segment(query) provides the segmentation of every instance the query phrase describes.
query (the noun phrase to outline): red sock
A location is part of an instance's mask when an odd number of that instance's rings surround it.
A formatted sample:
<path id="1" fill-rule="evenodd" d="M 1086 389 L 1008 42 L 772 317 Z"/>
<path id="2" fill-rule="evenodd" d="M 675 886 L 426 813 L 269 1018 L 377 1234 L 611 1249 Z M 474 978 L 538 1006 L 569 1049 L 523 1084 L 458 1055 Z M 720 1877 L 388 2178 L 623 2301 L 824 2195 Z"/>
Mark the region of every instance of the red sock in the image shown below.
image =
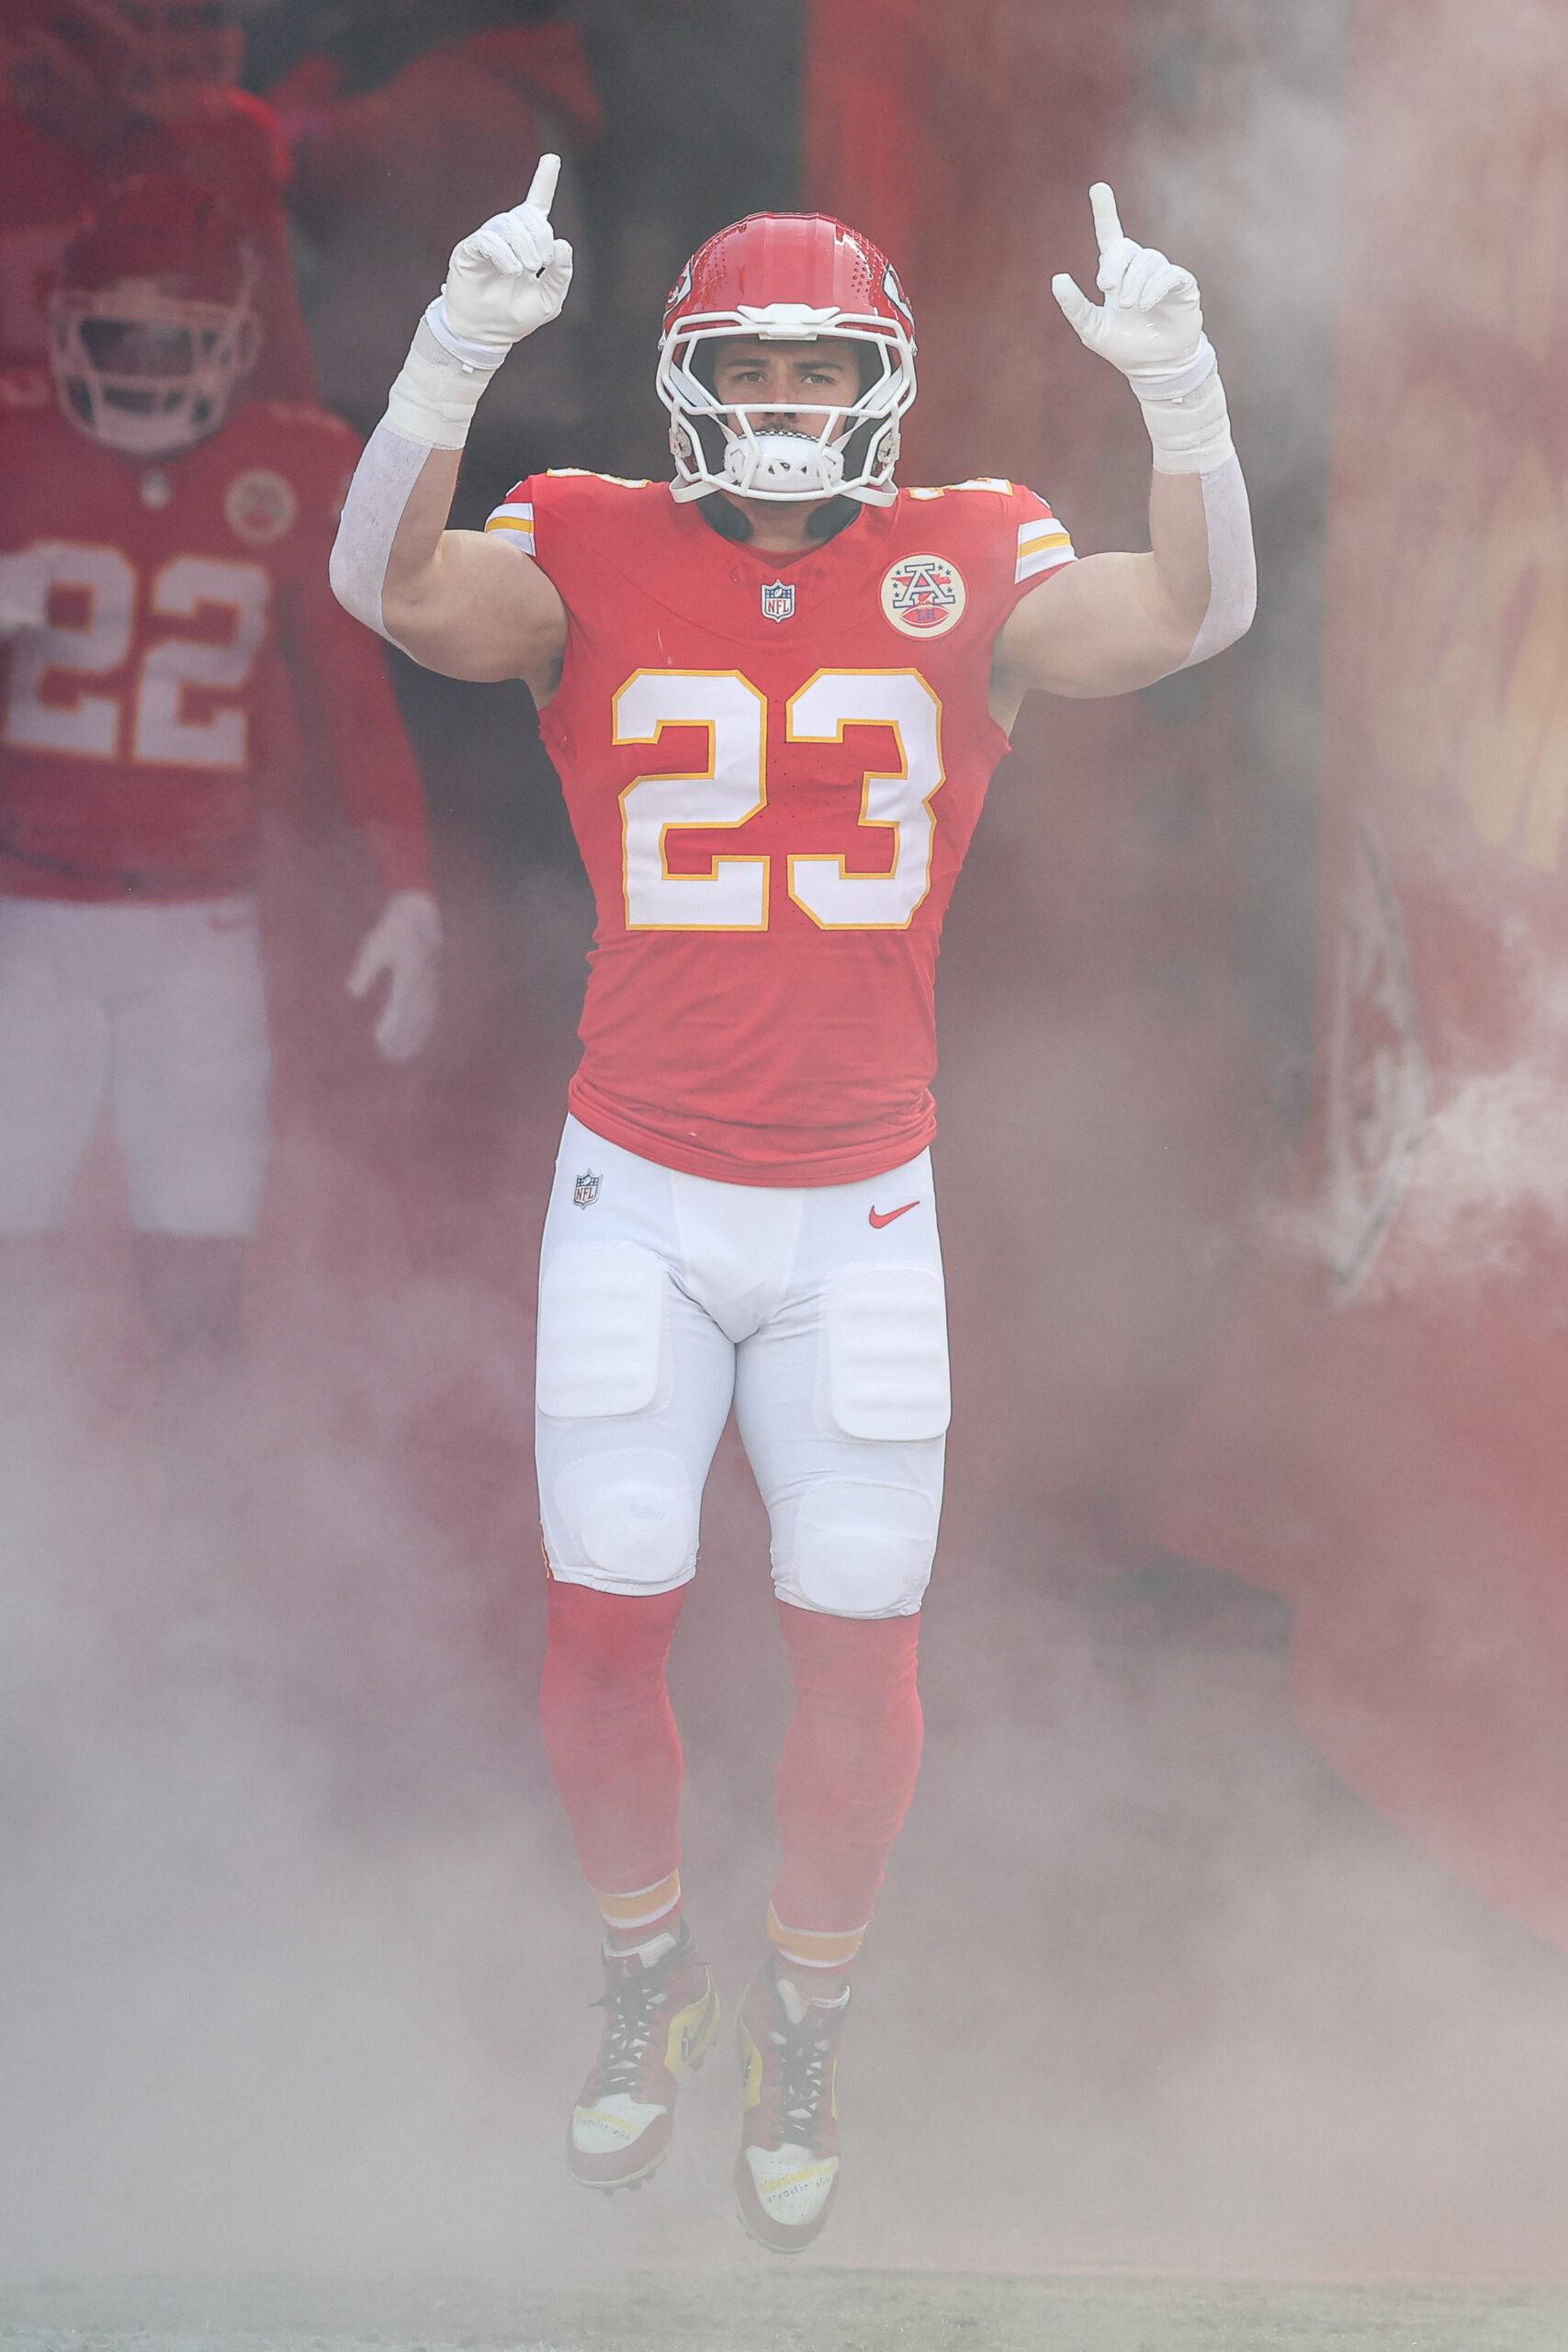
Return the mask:
<path id="1" fill-rule="evenodd" d="M 875 1621 L 845 1620 L 780 1603 L 796 1702 L 774 1782 L 784 1861 L 770 1911 L 769 1935 L 791 1972 L 842 1973 L 858 1951 L 918 1777 L 923 1722 L 917 1684 L 919 1615 Z"/>
<path id="2" fill-rule="evenodd" d="M 552 1775 L 570 1824 L 579 1859 L 615 1942 L 643 1942 L 671 1924 L 681 1907 L 679 1817 L 682 1776 L 682 1749 L 666 1688 L 666 1663 L 687 1588 L 655 1596 L 614 1596 L 551 1578 L 548 1588 L 548 1636 L 540 1696 L 540 1720 Z"/>

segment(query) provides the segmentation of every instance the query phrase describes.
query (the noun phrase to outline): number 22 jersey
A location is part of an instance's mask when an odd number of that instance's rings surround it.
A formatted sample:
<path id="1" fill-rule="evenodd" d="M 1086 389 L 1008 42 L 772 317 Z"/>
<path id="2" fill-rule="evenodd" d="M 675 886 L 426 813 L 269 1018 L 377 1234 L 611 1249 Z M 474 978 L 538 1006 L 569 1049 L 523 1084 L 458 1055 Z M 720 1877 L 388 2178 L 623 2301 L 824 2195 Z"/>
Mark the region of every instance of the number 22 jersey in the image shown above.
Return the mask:
<path id="1" fill-rule="evenodd" d="M 171 901 L 222 896 L 254 888 L 266 797 L 276 786 L 288 693 L 328 758 L 341 800 L 390 890 L 428 887 L 422 788 L 377 644 L 338 606 L 328 587 L 327 555 L 355 443 L 344 426 L 315 409 L 246 401 L 209 438 L 162 463 L 135 461 L 85 436 L 63 420 L 47 378 L 0 375 L 0 556 L 32 552 L 49 574 L 47 619 L 0 645 L 0 894 L 85 901 Z"/>
<path id="2" fill-rule="evenodd" d="M 761 1186 L 828 1185 L 863 1181 L 917 1156 L 934 1134 L 935 972 L 942 919 L 1006 739 L 987 708 L 995 638 L 1013 605 L 1074 557 L 1068 536 L 1041 498 L 1001 481 L 901 492 L 805 555 L 781 560 L 728 539 L 666 485 L 555 472 L 520 483 L 487 524 L 539 563 L 561 595 L 570 623 L 561 682 L 540 718 L 594 897 L 597 919 L 570 1108 L 591 1130 L 651 1160 L 698 1177 Z"/>

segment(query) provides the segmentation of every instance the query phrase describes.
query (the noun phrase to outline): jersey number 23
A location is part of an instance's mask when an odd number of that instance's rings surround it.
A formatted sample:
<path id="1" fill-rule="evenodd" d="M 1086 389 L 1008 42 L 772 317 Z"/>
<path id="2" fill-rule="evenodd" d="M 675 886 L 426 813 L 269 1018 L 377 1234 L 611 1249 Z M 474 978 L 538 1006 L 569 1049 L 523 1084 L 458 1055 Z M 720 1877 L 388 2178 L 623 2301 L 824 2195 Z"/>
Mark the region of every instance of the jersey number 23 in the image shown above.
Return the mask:
<path id="1" fill-rule="evenodd" d="M 760 931 L 768 928 L 773 861 L 764 856 L 716 855 L 706 875 L 671 874 L 666 852 L 671 833 L 742 827 L 767 805 L 769 717 L 767 698 L 739 672 L 659 671 L 637 672 L 614 698 L 614 735 L 617 744 L 655 743 L 669 726 L 706 730 L 709 752 L 700 773 L 638 776 L 621 795 L 626 919 L 628 929 Z M 786 706 L 784 741 L 792 745 L 841 742 L 852 726 L 891 729 L 899 757 L 897 770 L 863 776 L 858 825 L 891 838 L 891 861 L 884 872 L 851 872 L 847 855 L 791 854 L 785 862 L 788 896 L 822 929 L 907 928 L 930 890 L 935 823 L 932 804 L 943 783 L 940 700 L 916 671 L 824 671 L 817 673 Z"/>

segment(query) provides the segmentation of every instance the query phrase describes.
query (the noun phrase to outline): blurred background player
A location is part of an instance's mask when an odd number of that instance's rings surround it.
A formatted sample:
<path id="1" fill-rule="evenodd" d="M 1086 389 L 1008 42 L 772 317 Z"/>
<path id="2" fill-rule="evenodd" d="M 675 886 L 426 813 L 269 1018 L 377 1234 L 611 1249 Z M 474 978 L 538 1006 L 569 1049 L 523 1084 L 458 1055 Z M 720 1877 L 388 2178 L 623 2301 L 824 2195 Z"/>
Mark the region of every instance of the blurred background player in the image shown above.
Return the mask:
<path id="1" fill-rule="evenodd" d="M 14 1286 L 63 1220 L 75 1175 L 107 1102 L 125 1163 L 138 1273 L 156 1345 L 167 1360 L 231 1351 L 240 1334 L 246 1250 L 260 1207 L 266 1157 L 269 1051 L 255 894 L 269 726 L 284 698 L 283 666 L 388 897 L 351 975 L 353 993 L 376 997 L 376 1044 L 394 1062 L 418 1052 L 434 1020 L 439 940 L 419 780 L 378 650 L 340 613 L 327 587 L 327 551 L 355 444 L 344 425 L 319 411 L 247 397 L 261 341 L 254 251 L 226 204 L 185 178 L 145 176 L 118 186 L 68 248 L 49 309 L 51 370 L 0 380 L 0 1232 Z"/>
<path id="2" fill-rule="evenodd" d="M 518 473 L 570 460 L 591 430 L 621 470 L 620 444 L 602 421 L 612 373 L 605 357 L 657 330 L 657 318 L 590 308 L 601 252 L 612 252 L 623 208 L 605 193 L 616 142 L 599 139 L 604 51 L 590 60 L 577 18 L 548 0 L 287 0 L 246 13 L 248 80 L 274 110 L 292 161 L 287 200 L 296 270 L 322 401 L 364 436 L 374 427 L 407 343 L 408 324 L 445 270 L 453 217 L 479 219 L 523 156 L 558 147 L 564 156 L 559 212 L 579 260 L 574 306 L 530 382 L 498 384 L 467 450 L 459 516 L 477 528 Z M 396 690 L 445 831 L 448 880 L 496 914 L 500 938 L 487 953 L 488 914 L 466 924 L 463 973 L 452 975 L 454 1072 L 471 1050 L 474 1083 L 493 1102 L 492 1058 L 511 1065 L 519 1014 L 501 1008 L 494 988 L 512 968 L 517 895 L 571 902 L 581 876 L 525 689 L 475 698 L 429 672 L 394 662 Z M 626 72 L 646 67 L 654 29 L 646 22 L 623 28 Z M 655 286 L 665 283 L 681 241 L 660 247 Z M 459 1151 L 468 1122 L 448 1125 Z"/>
<path id="3" fill-rule="evenodd" d="M 665 1688 L 666 1657 L 696 1562 L 701 1497 L 731 1406 L 771 1521 L 773 1577 L 796 1700 L 775 1784 L 783 1860 L 767 1921 L 771 1953 L 740 2004 L 745 2100 L 736 2194 L 751 2234 L 784 2252 L 817 2237 L 839 2186 L 835 2068 L 855 1960 L 919 1770 L 916 1634 L 937 1543 L 949 1398 L 945 1304 L 931 1166 L 936 955 L 943 915 L 995 769 L 1027 693 L 1123 694 L 1210 658 L 1249 627 L 1256 587 L 1246 492 L 1192 275 L 1123 235 L 1108 187 L 1092 190 L 1102 305 L 1062 277 L 1052 290 L 1078 336 L 1130 379 L 1154 446 L 1149 553 L 1077 558 L 1046 503 L 1003 480 L 903 492 L 894 483 L 900 421 L 915 396 L 913 316 L 896 271 L 868 240 L 820 215 L 753 216 L 711 237 L 682 273 L 666 309 L 657 385 L 671 421 L 672 483 L 555 474 L 519 483 L 479 536 L 446 528 L 468 422 L 507 350 L 562 311 L 573 257 L 549 220 L 557 164 L 546 156 L 526 202 L 460 243 L 355 477 L 333 555 L 333 583 L 347 606 L 429 666 L 477 682 L 522 676 L 536 699 L 598 908 L 579 1066 L 544 1232 L 538 1328 L 536 1460 L 550 1585 L 542 1721 L 553 1771 L 605 1926 L 605 2028 L 568 2139 L 573 2173 L 601 2189 L 638 2183 L 668 2153 L 679 2076 L 713 2039 L 716 1999 L 681 1910 L 681 1749 Z"/>
<path id="4" fill-rule="evenodd" d="M 263 330 L 254 388 L 257 397 L 306 400 L 314 397 L 314 368 L 298 300 L 282 197 L 289 168 L 288 151 L 270 107 L 238 85 L 244 39 L 219 0 L 0 0 L 0 368 L 46 364 L 47 301 L 65 245 L 85 214 L 100 207 L 108 183 L 132 175 L 168 172 L 223 198 L 243 226 L 256 260 L 253 303 Z"/>

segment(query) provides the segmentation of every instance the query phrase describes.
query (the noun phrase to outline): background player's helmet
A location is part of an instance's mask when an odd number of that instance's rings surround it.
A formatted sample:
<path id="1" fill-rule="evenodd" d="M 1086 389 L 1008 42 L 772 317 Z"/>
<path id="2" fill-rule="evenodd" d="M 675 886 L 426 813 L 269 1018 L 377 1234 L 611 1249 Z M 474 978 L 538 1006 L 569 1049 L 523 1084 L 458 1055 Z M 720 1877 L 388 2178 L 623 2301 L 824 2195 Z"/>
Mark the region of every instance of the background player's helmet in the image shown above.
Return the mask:
<path id="1" fill-rule="evenodd" d="M 684 268 L 666 304 L 658 375 L 659 394 L 671 413 L 676 499 L 689 501 L 723 489 L 774 502 L 842 495 L 871 503 L 891 503 L 900 419 L 914 401 L 916 387 L 912 311 L 893 266 L 870 241 L 828 216 L 757 214 L 724 229 L 704 244 Z M 721 405 L 712 388 L 716 346 L 739 335 L 789 343 L 842 336 L 862 347 L 862 388 L 852 407 L 828 409 L 815 435 L 769 425 L 779 404 Z"/>
<path id="2" fill-rule="evenodd" d="M 236 81 L 243 60 L 243 35 L 221 0 L 0 0 L 0 56 L 25 103 L 29 83 L 43 82 L 55 100 L 88 107 L 108 106 L 158 118 L 176 117 L 198 107 L 214 90 Z"/>
<path id="3" fill-rule="evenodd" d="M 154 460 L 190 447 L 220 426 L 259 349 L 260 329 L 253 303 L 256 259 L 234 216 L 220 198 L 175 175 L 146 175 L 116 184 L 68 247 L 50 305 L 50 359 L 63 413 L 85 435 L 127 455 Z"/>

